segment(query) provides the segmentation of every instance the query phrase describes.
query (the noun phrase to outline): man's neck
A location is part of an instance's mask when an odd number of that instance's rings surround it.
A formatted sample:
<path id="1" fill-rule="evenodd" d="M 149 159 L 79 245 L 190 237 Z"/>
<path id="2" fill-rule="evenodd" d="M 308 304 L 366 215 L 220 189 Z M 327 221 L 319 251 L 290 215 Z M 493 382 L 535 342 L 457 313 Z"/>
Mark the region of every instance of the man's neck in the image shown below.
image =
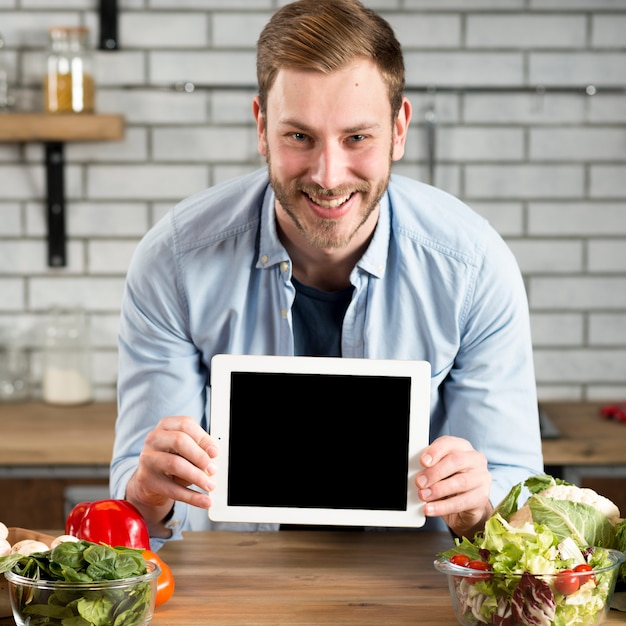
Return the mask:
<path id="1" fill-rule="evenodd" d="M 325 291 L 337 291 L 350 286 L 350 275 L 356 264 L 363 255 L 372 237 L 357 247 L 353 246 L 328 249 L 315 248 L 303 242 L 303 238 L 298 235 L 294 238 L 286 236 L 279 227 L 279 236 L 291 259 L 293 266 L 292 271 L 297 280 L 306 285 Z"/>
<path id="2" fill-rule="evenodd" d="M 347 246 L 335 248 L 318 248 L 311 245 L 290 220 L 282 224 L 277 219 L 277 229 L 279 238 L 290 256 L 293 266 L 293 275 L 303 284 L 325 291 L 337 291 L 350 286 L 350 276 L 352 271 L 365 252 L 373 236 L 376 221 L 369 235 L 366 228 L 360 229 Z M 372 219 L 376 220 L 377 216 L 373 214 Z"/>
<path id="3" fill-rule="evenodd" d="M 328 263 L 301 263 L 297 261 L 292 257 L 293 265 L 293 274 L 298 281 L 304 284 L 314 288 L 329 292 L 338 291 L 347 287 L 350 285 L 350 275 L 358 259 L 342 259 L 339 261 L 334 260 Z"/>

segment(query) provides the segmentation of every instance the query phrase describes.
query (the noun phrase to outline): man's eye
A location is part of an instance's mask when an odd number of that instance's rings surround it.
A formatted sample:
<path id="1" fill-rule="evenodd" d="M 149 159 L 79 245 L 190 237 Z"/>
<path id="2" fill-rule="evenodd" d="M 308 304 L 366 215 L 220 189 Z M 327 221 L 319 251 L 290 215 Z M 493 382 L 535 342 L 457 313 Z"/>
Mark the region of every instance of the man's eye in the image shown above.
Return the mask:
<path id="1" fill-rule="evenodd" d="M 294 132 L 292 135 L 295 140 L 299 142 L 303 142 L 307 140 L 308 138 L 309 137 L 305 134 L 300 132 Z"/>
<path id="2" fill-rule="evenodd" d="M 361 134 L 358 134 L 350 136 L 349 140 L 352 142 L 361 142 L 365 140 L 366 136 Z"/>

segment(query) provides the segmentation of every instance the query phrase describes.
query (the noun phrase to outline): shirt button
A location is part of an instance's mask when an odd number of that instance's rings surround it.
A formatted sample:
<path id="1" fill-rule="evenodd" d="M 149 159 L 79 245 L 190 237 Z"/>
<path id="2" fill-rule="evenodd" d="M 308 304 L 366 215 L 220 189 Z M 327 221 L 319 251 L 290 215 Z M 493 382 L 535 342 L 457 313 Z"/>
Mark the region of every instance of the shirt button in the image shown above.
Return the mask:
<path id="1" fill-rule="evenodd" d="M 268 261 L 268 257 L 267 255 L 263 255 L 261 258 L 261 260 L 262 264 L 266 264 Z"/>
<path id="2" fill-rule="evenodd" d="M 287 309 L 283 309 L 285 308 L 281 309 L 281 315 L 283 319 L 286 319 L 288 315 Z"/>
<path id="3" fill-rule="evenodd" d="M 289 263 L 285 261 L 284 261 L 280 263 L 280 268 L 282 272 L 287 272 L 289 268 Z"/>

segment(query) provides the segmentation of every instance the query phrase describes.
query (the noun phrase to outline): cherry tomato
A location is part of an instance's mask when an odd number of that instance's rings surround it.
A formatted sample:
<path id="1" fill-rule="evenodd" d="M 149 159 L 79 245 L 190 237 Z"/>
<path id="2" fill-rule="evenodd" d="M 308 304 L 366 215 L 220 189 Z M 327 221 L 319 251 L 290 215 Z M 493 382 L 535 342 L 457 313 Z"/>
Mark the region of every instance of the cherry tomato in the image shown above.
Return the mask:
<path id="1" fill-rule="evenodd" d="M 469 557 L 463 554 L 456 554 L 450 558 L 450 562 L 456 565 L 464 567 L 467 567 L 470 561 Z"/>
<path id="2" fill-rule="evenodd" d="M 467 565 L 469 569 L 482 571 L 489 572 L 491 569 L 490 565 L 486 562 L 481 560 L 475 559 L 477 560 L 470 560 Z M 486 574 L 477 576 L 473 576 L 470 580 L 470 582 L 475 582 L 479 580 L 486 580 L 491 578 L 491 574 L 487 573 Z"/>
<path id="3" fill-rule="evenodd" d="M 171 569 L 158 555 L 158 554 L 150 550 L 144 550 L 142 554 L 146 561 L 150 561 L 155 563 L 160 567 L 161 572 L 158 578 L 156 600 L 155 605 L 158 606 L 167 602 L 174 593 L 175 583 Z"/>
<path id="4" fill-rule="evenodd" d="M 579 583 L 581 585 L 583 585 L 590 580 L 595 583 L 596 582 L 595 575 L 592 573 L 587 574 L 578 575 Z M 574 569 L 574 572 L 592 572 L 593 568 L 591 565 L 585 563 L 577 565 Z"/>
<path id="5" fill-rule="evenodd" d="M 578 576 L 570 569 L 561 570 L 556 576 L 555 581 L 555 589 L 560 593 L 564 595 L 570 595 L 578 590 L 580 583 Z"/>

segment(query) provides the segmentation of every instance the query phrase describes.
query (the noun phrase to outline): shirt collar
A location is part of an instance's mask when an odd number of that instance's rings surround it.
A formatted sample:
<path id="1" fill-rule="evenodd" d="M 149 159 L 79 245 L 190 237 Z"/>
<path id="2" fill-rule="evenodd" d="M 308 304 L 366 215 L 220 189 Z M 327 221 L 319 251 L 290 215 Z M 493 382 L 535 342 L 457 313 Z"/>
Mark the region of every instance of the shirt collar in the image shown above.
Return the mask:
<path id="1" fill-rule="evenodd" d="M 386 191 L 379 202 L 379 215 L 378 222 L 371 241 L 363 256 L 357 264 L 358 268 L 378 278 L 383 278 L 386 269 L 390 238 L 391 226 L 391 213 L 389 203 L 389 195 Z"/>
<path id="2" fill-rule="evenodd" d="M 276 227 L 275 210 L 275 195 L 271 185 L 268 184 L 264 197 L 261 209 L 261 227 L 259 252 L 256 267 L 260 269 L 267 268 L 275 265 L 284 261 L 289 261 L 289 256 L 279 239 Z"/>

